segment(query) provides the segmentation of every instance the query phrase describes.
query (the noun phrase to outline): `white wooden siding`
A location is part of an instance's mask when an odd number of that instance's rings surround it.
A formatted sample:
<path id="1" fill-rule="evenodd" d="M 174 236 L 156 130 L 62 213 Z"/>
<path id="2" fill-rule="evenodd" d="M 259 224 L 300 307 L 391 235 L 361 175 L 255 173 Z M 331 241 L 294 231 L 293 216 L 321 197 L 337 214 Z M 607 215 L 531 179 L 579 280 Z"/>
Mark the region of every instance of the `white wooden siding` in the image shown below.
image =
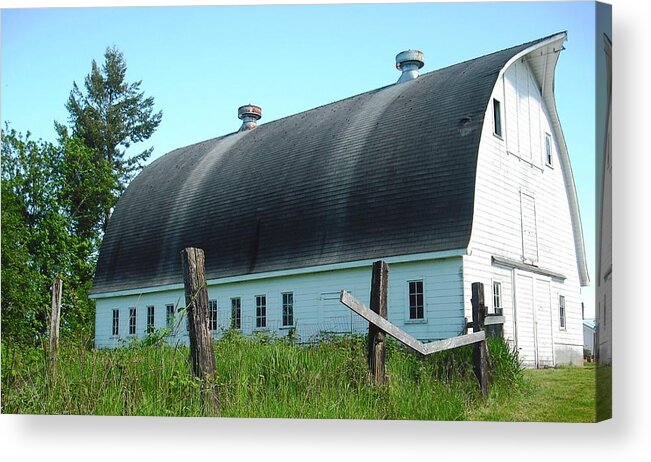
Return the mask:
<path id="1" fill-rule="evenodd" d="M 523 242 L 523 222 L 529 248 L 537 247 L 536 265 L 566 276 L 565 280 L 548 278 L 551 332 L 541 330 L 535 333 L 553 342 L 552 357 L 557 362 L 578 362 L 582 355 L 582 320 L 579 278 L 570 207 L 556 139 L 552 138 L 552 165 L 547 167 L 544 157 L 544 133 L 553 133 L 549 111 L 541 95 L 540 87 L 530 70 L 530 64 L 539 65 L 533 57 L 534 61 L 519 60 L 503 73 L 502 81 L 496 84 L 493 97 L 504 102 L 503 108 L 505 132 L 501 139 L 492 133 L 492 104 L 487 107 L 478 158 L 473 228 L 468 257 L 464 257 L 464 298 L 466 315 L 471 316 L 471 282 L 484 282 L 488 296 L 493 279 L 502 281 L 505 324 L 504 328 L 505 338 L 525 349 L 531 348 L 534 332 L 532 322 L 535 302 L 526 294 L 521 294 L 531 313 L 523 313 L 516 295 L 517 274 L 523 272 L 492 264 L 491 257 L 495 255 L 519 261 L 526 255 L 531 256 Z M 559 328 L 558 295 L 565 295 L 567 327 L 564 331 Z M 549 345 L 542 343 L 537 353 L 542 357 L 550 357 Z M 534 292 L 538 275 L 529 274 Z M 518 322 L 522 315 L 522 325 Z"/>
<path id="2" fill-rule="evenodd" d="M 241 297 L 242 332 L 249 334 L 259 329 L 255 329 L 255 296 L 264 294 L 267 298 L 267 330 L 279 336 L 287 335 L 287 328 L 282 326 L 282 293 L 291 291 L 294 295 L 294 319 L 297 334 L 305 341 L 322 332 L 365 332 L 369 323 L 338 302 L 339 293 L 343 288 L 368 306 L 370 295 L 371 267 L 362 267 L 342 270 L 209 285 L 209 299 L 218 301 L 218 323 L 221 329 L 229 328 L 231 320 L 231 297 Z M 462 331 L 464 322 L 463 303 L 462 258 L 454 257 L 421 262 L 395 263 L 390 264 L 388 295 L 388 319 L 420 340 L 433 340 L 455 336 Z M 145 336 L 146 316 L 146 306 L 155 305 L 155 328 L 164 328 L 166 321 L 165 312 L 167 304 L 184 307 L 184 292 L 180 289 L 108 298 L 97 299 L 96 328 L 96 347 L 116 347 L 128 340 L 128 309 L 133 306 L 137 307 L 137 338 Z M 408 280 L 423 280 L 426 319 L 421 322 L 411 322 L 408 318 L 408 303 L 405 291 Z M 177 320 L 178 328 L 169 341 L 187 343 L 188 337 L 184 317 Z M 117 338 L 111 335 L 112 309 L 120 309 L 120 334 Z"/>

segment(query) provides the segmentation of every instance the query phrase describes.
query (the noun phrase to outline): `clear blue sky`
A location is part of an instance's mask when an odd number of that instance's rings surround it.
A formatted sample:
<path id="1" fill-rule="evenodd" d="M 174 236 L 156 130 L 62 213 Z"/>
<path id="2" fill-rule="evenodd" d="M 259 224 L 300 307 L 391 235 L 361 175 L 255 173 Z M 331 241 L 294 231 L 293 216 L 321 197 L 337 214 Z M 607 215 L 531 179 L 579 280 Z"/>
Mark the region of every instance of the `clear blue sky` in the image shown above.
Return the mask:
<path id="1" fill-rule="evenodd" d="M 251 6 L 10 9 L 2 11 L 2 119 L 21 132 L 31 131 L 35 137 L 55 142 L 54 121 L 66 122 L 65 102 L 74 82 L 82 83 L 93 59 L 101 63 L 106 46 L 115 45 L 124 52 L 128 67 L 127 80 L 142 80 L 142 90 L 155 98 L 157 108 L 163 110 L 163 120 L 156 134 L 139 149 L 154 145 L 152 160 L 172 149 L 235 131 L 240 123 L 236 115 L 237 107 L 250 102 L 263 107 L 263 123 L 392 83 L 399 77 L 394 67 L 395 54 L 410 47 L 422 50 L 426 56 L 425 72 L 561 31 L 568 30 L 568 39 L 557 68 L 556 93 L 558 110 L 569 149 L 580 201 L 591 280 L 595 278 L 595 144 L 594 121 L 595 18 L 593 2 L 525 2 L 521 3 L 450 3 L 416 4 Z M 593 284 L 585 292 L 586 316 L 593 315 Z"/>

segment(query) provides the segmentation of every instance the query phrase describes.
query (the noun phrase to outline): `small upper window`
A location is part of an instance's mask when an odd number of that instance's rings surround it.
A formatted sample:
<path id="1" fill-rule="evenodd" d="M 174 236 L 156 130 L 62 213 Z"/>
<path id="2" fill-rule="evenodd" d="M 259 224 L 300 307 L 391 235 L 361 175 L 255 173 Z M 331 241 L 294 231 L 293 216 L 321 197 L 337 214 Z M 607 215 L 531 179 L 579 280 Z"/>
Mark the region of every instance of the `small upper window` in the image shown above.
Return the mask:
<path id="1" fill-rule="evenodd" d="M 154 328 L 155 312 L 155 307 L 153 306 L 148 306 L 147 309 L 147 323 L 146 332 L 148 333 L 152 332 Z"/>
<path id="2" fill-rule="evenodd" d="M 566 327 L 566 317 L 565 298 L 562 294 L 559 297 L 559 317 L 560 329 L 565 331 Z"/>
<path id="3" fill-rule="evenodd" d="M 241 301 L 240 297 L 231 298 L 231 327 L 235 329 L 241 329 Z"/>
<path id="4" fill-rule="evenodd" d="M 547 133 L 545 133 L 545 159 L 546 165 L 551 166 L 552 166 L 553 153 L 552 148 L 552 141 L 551 134 Z"/>
<path id="5" fill-rule="evenodd" d="M 119 310 L 117 309 L 113 309 L 112 328 L 112 335 L 114 336 L 118 336 L 119 334 Z"/>
<path id="6" fill-rule="evenodd" d="M 495 281 L 493 283 L 493 301 L 494 313 L 499 313 L 502 309 L 502 297 L 501 282 Z"/>
<path id="7" fill-rule="evenodd" d="M 266 295 L 259 295 L 255 297 L 256 301 L 256 328 L 262 328 L 266 327 Z"/>
<path id="8" fill-rule="evenodd" d="M 417 281 L 409 281 L 409 319 L 413 320 L 418 319 L 424 319 L 424 308 L 423 285 L 423 280 Z"/>
<path id="9" fill-rule="evenodd" d="M 166 326 L 170 329 L 173 325 L 175 317 L 175 312 L 174 305 L 172 304 L 167 304 L 166 307 Z"/>
<path id="10" fill-rule="evenodd" d="M 294 322 L 293 315 L 293 309 L 294 305 L 293 298 L 293 292 L 287 293 L 282 293 L 282 314 L 283 326 L 293 326 Z"/>
<path id="11" fill-rule="evenodd" d="M 129 335 L 135 335 L 136 333 L 136 309 L 137 308 L 134 307 L 130 308 L 129 317 Z"/>
<path id="12" fill-rule="evenodd" d="M 502 133 L 501 110 L 501 103 L 497 99 L 493 99 L 493 112 L 494 130 L 494 134 L 497 136 L 502 137 Z"/>
<path id="13" fill-rule="evenodd" d="M 218 308 L 216 300 L 209 300 L 209 330 L 213 331 L 217 330 L 218 326 Z"/>

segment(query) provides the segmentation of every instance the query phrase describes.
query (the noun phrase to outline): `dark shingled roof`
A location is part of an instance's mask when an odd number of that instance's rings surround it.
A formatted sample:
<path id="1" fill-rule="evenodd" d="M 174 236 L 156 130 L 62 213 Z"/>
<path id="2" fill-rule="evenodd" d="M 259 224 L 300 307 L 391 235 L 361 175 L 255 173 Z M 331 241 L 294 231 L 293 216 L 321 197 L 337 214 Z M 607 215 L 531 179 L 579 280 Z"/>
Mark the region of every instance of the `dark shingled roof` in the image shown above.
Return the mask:
<path id="1" fill-rule="evenodd" d="M 206 275 L 208 279 L 408 254 L 466 248 L 471 235 L 477 154 L 484 114 L 499 71 L 516 54 L 545 38 L 425 74 L 413 81 L 381 88 L 259 126 L 252 131 L 231 134 L 172 151 L 151 163 L 131 183 L 118 202 L 103 241 L 92 292 L 99 293 L 182 282 L 180 251 L 188 245 L 204 249 L 206 257 Z"/>

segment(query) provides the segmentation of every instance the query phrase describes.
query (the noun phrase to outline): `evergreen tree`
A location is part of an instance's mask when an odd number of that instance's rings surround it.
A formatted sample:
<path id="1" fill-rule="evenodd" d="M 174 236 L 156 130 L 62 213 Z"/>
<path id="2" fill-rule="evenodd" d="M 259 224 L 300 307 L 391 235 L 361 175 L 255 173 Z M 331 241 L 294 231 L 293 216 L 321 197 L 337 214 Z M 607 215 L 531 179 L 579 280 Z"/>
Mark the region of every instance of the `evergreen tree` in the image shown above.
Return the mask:
<path id="1" fill-rule="evenodd" d="M 118 198 L 129 182 L 140 170 L 153 151 L 153 146 L 127 158 L 127 151 L 132 145 L 149 139 L 159 125 L 162 118 L 162 111 L 154 112 L 154 97 L 146 97 L 140 89 L 141 81 L 130 83 L 125 82 L 127 67 L 122 53 L 116 47 L 108 47 L 104 55 L 104 64 L 100 67 L 93 59 L 90 73 L 86 76 L 82 90 L 75 81 L 66 105 L 72 136 L 81 139 L 87 147 L 95 151 L 99 159 L 103 159 L 112 167 L 114 182 L 108 202 L 103 205 L 98 221 L 102 230 L 106 229 L 111 210 Z M 56 123 L 57 130 L 63 140 L 68 139 L 68 130 L 61 124 Z M 89 222 L 94 221 L 88 216 Z"/>

